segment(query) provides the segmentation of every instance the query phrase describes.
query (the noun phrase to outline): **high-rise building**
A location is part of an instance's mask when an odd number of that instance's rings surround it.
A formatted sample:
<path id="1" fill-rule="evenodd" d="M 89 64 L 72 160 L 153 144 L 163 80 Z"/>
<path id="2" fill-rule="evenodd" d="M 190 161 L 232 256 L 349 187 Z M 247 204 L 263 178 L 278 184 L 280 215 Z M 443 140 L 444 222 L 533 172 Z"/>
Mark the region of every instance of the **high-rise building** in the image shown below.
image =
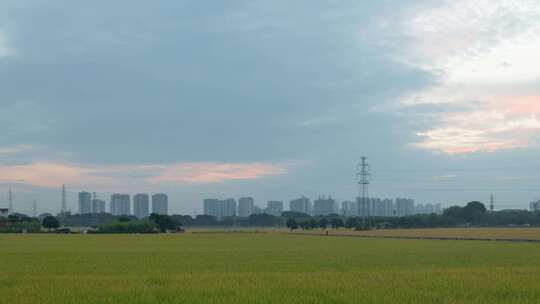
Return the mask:
<path id="1" fill-rule="evenodd" d="M 355 202 L 349 201 L 344 201 L 341 203 L 341 207 L 340 214 L 344 216 L 356 216 L 357 214 L 357 205 Z"/>
<path id="2" fill-rule="evenodd" d="M 230 198 L 222 201 L 222 212 L 221 216 L 224 217 L 232 217 L 236 216 L 237 203 L 235 199 L 231 198 Z"/>
<path id="3" fill-rule="evenodd" d="M 357 206 L 358 216 L 365 217 L 371 216 L 371 205 L 370 198 L 367 198 L 367 197 L 363 199 L 362 197 L 357 197 Z"/>
<path id="4" fill-rule="evenodd" d="M 203 211 L 204 215 L 214 216 L 215 217 L 220 218 L 222 213 L 221 210 L 221 201 L 218 199 L 204 199 L 203 204 Z"/>
<path id="5" fill-rule="evenodd" d="M 254 200 L 252 197 L 243 197 L 238 200 L 238 216 L 241 217 L 249 217 L 252 213 L 253 215 Z"/>
<path id="6" fill-rule="evenodd" d="M 134 215 L 138 218 L 145 218 L 149 216 L 149 195 L 144 193 L 138 193 L 140 194 L 136 194 L 133 198 L 134 204 Z"/>
<path id="7" fill-rule="evenodd" d="M 79 213 L 82 214 L 87 214 L 91 213 L 91 204 L 92 198 L 91 193 L 83 191 L 78 193 Z"/>
<path id="8" fill-rule="evenodd" d="M 152 213 L 154 213 L 162 215 L 167 215 L 168 213 L 168 196 L 165 194 L 155 194 L 153 195 L 152 196 Z"/>
<path id="9" fill-rule="evenodd" d="M 116 216 L 125 215 L 130 215 L 130 196 L 127 194 L 114 194 L 111 196 L 110 207 L 110 212 L 111 214 Z"/>
<path id="10" fill-rule="evenodd" d="M 331 198 L 330 197 L 326 198 L 323 196 L 314 201 L 313 206 L 313 214 L 316 216 L 321 215 L 326 216 L 324 215 L 336 214 L 337 212 L 337 205 L 335 200 Z"/>
<path id="11" fill-rule="evenodd" d="M 401 217 L 402 216 L 411 215 L 415 213 L 414 204 L 414 200 L 410 199 L 402 198 L 396 198 L 395 203 L 396 215 Z"/>
<path id="12" fill-rule="evenodd" d="M 305 197 L 301 197 L 301 198 L 291 200 L 289 203 L 289 209 L 290 211 L 302 213 L 310 215 L 312 207 L 309 198 Z"/>
<path id="13" fill-rule="evenodd" d="M 393 200 L 389 199 L 370 198 L 371 208 L 371 216 L 386 217 L 394 216 L 393 215 Z"/>
<path id="14" fill-rule="evenodd" d="M 533 212 L 540 211 L 540 200 L 536 201 L 534 201 L 530 203 L 530 210 Z"/>
<path id="15" fill-rule="evenodd" d="M 98 199 L 93 199 L 91 205 L 91 213 L 96 214 L 105 213 L 105 201 Z"/>
<path id="16" fill-rule="evenodd" d="M 267 204 L 266 213 L 272 215 L 277 216 L 281 216 L 281 215 L 283 211 L 283 201 L 268 201 Z"/>

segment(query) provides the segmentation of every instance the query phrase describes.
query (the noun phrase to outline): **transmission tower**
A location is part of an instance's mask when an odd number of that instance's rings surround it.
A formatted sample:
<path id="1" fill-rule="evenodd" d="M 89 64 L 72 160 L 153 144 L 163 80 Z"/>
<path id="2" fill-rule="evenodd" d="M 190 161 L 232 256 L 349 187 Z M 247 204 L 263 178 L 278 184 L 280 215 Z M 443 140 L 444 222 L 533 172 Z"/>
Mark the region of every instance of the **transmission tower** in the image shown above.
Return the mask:
<path id="1" fill-rule="evenodd" d="M 11 189 L 9 189 L 8 194 L 8 214 L 12 214 L 14 212 L 13 209 L 13 194 Z"/>
<path id="2" fill-rule="evenodd" d="M 494 210 L 494 196 L 492 193 L 490 196 L 490 205 L 489 207 L 491 212 L 495 211 Z"/>
<path id="3" fill-rule="evenodd" d="M 33 202 L 32 208 L 33 206 L 33 217 L 36 218 L 37 216 L 37 202 L 35 199 Z"/>
<path id="4" fill-rule="evenodd" d="M 360 206 L 363 209 L 365 209 L 367 205 L 368 191 L 370 173 L 369 172 L 369 165 L 367 162 L 367 157 L 361 157 L 361 161 L 357 167 L 357 174 L 359 190 Z M 362 214 L 365 216 L 370 215 L 365 212 Z M 360 213 L 360 207 L 359 210 Z"/>
<path id="5" fill-rule="evenodd" d="M 61 204 L 61 214 L 65 214 L 67 211 L 66 194 L 66 192 L 65 185 L 62 185 L 62 189 Z"/>

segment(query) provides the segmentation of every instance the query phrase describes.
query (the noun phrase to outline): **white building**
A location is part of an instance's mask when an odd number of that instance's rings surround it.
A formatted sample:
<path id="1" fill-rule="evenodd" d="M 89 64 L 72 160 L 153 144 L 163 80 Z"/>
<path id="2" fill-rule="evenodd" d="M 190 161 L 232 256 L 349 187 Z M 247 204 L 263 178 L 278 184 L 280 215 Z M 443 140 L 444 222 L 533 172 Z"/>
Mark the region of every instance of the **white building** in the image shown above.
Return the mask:
<path id="1" fill-rule="evenodd" d="M 393 200 L 389 199 L 370 199 L 371 205 L 371 209 L 372 213 L 371 216 L 386 217 L 390 217 L 394 215 L 394 205 Z"/>
<path id="2" fill-rule="evenodd" d="M 140 193 L 135 195 L 133 199 L 134 203 L 134 215 L 138 218 L 145 218 L 149 216 L 149 195 L 144 193 Z"/>
<path id="3" fill-rule="evenodd" d="M 371 210 L 371 203 L 370 198 L 366 198 L 364 199 L 360 197 L 357 197 L 357 215 L 361 217 L 366 217 L 371 216 L 372 211 Z"/>
<path id="4" fill-rule="evenodd" d="M 540 211 L 540 200 L 536 201 L 534 201 L 530 203 L 530 210 L 534 212 L 539 211 Z"/>
<path id="5" fill-rule="evenodd" d="M 88 214 L 92 212 L 92 207 L 91 200 L 92 202 L 92 197 L 91 193 L 83 191 L 78 193 L 78 200 L 79 214 Z"/>
<path id="6" fill-rule="evenodd" d="M 321 215 L 326 216 L 324 215 L 336 214 L 337 212 L 337 204 L 335 200 L 331 198 L 330 197 L 326 198 L 323 196 L 314 201 L 313 208 L 313 214 L 316 216 Z"/>
<path id="7" fill-rule="evenodd" d="M 219 199 L 215 199 L 209 198 L 211 199 L 204 199 L 203 204 L 203 214 L 220 218 L 222 213 L 221 210 L 221 202 Z"/>
<path id="8" fill-rule="evenodd" d="M 415 213 L 414 203 L 414 199 L 398 198 L 395 201 L 396 216 L 404 216 L 411 215 Z"/>
<path id="9" fill-rule="evenodd" d="M 266 213 L 272 215 L 277 216 L 281 216 L 281 215 L 283 211 L 283 201 L 268 201 L 267 204 Z"/>
<path id="10" fill-rule="evenodd" d="M 222 206 L 221 210 L 222 212 L 221 216 L 224 217 L 232 217 L 236 216 L 237 204 L 236 200 L 232 198 L 230 198 L 222 201 Z"/>
<path id="11" fill-rule="evenodd" d="M 289 210 L 292 211 L 307 214 L 311 214 L 311 211 L 312 207 L 309 198 L 305 197 L 300 198 L 289 201 Z"/>
<path id="12" fill-rule="evenodd" d="M 113 215 L 117 216 L 126 215 L 130 215 L 130 196 L 127 194 L 114 194 L 111 196 L 110 207 L 110 213 Z"/>
<path id="13" fill-rule="evenodd" d="M 165 194 L 159 193 L 161 194 L 156 194 L 152 195 L 152 213 L 154 213 L 162 215 L 167 215 L 168 213 L 168 196 Z"/>
<path id="14" fill-rule="evenodd" d="M 358 214 L 357 205 L 355 202 L 351 201 L 344 201 L 341 203 L 341 207 L 340 214 L 343 216 L 355 216 Z"/>
<path id="15" fill-rule="evenodd" d="M 105 213 L 105 201 L 97 199 L 93 199 L 91 205 L 91 213 L 96 214 Z"/>
<path id="16" fill-rule="evenodd" d="M 238 211 L 237 213 L 239 217 L 248 217 L 253 214 L 254 200 L 252 197 L 243 197 L 238 200 Z"/>

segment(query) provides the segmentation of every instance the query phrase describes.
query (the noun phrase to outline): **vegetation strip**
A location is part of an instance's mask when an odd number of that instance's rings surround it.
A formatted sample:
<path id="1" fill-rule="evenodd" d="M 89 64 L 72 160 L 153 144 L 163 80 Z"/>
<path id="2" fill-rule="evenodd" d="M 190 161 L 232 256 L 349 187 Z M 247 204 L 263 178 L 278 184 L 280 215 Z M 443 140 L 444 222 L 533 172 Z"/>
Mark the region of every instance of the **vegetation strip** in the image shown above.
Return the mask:
<path id="1" fill-rule="evenodd" d="M 475 241 L 484 241 L 507 242 L 532 243 L 540 243 L 540 240 L 532 239 L 522 239 L 500 238 L 485 238 L 463 237 L 439 237 L 417 236 L 387 236 L 365 235 L 338 234 L 310 233 L 281 232 L 284 234 L 292 235 L 315 236 L 343 237 L 371 238 L 394 239 L 402 239 L 425 240 L 442 240 Z"/>

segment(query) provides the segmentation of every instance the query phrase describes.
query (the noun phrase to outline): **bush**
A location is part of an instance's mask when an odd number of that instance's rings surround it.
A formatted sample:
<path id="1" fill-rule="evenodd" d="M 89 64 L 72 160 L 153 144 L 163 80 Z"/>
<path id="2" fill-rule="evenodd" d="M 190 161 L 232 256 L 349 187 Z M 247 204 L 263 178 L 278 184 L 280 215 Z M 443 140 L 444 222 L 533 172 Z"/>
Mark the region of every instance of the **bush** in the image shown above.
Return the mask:
<path id="1" fill-rule="evenodd" d="M 98 227 L 97 233 L 112 234 L 126 234 L 141 233 L 145 234 L 152 233 L 157 233 L 158 229 L 157 225 L 153 221 L 147 220 L 136 220 L 134 221 L 115 221 L 107 223 Z"/>

